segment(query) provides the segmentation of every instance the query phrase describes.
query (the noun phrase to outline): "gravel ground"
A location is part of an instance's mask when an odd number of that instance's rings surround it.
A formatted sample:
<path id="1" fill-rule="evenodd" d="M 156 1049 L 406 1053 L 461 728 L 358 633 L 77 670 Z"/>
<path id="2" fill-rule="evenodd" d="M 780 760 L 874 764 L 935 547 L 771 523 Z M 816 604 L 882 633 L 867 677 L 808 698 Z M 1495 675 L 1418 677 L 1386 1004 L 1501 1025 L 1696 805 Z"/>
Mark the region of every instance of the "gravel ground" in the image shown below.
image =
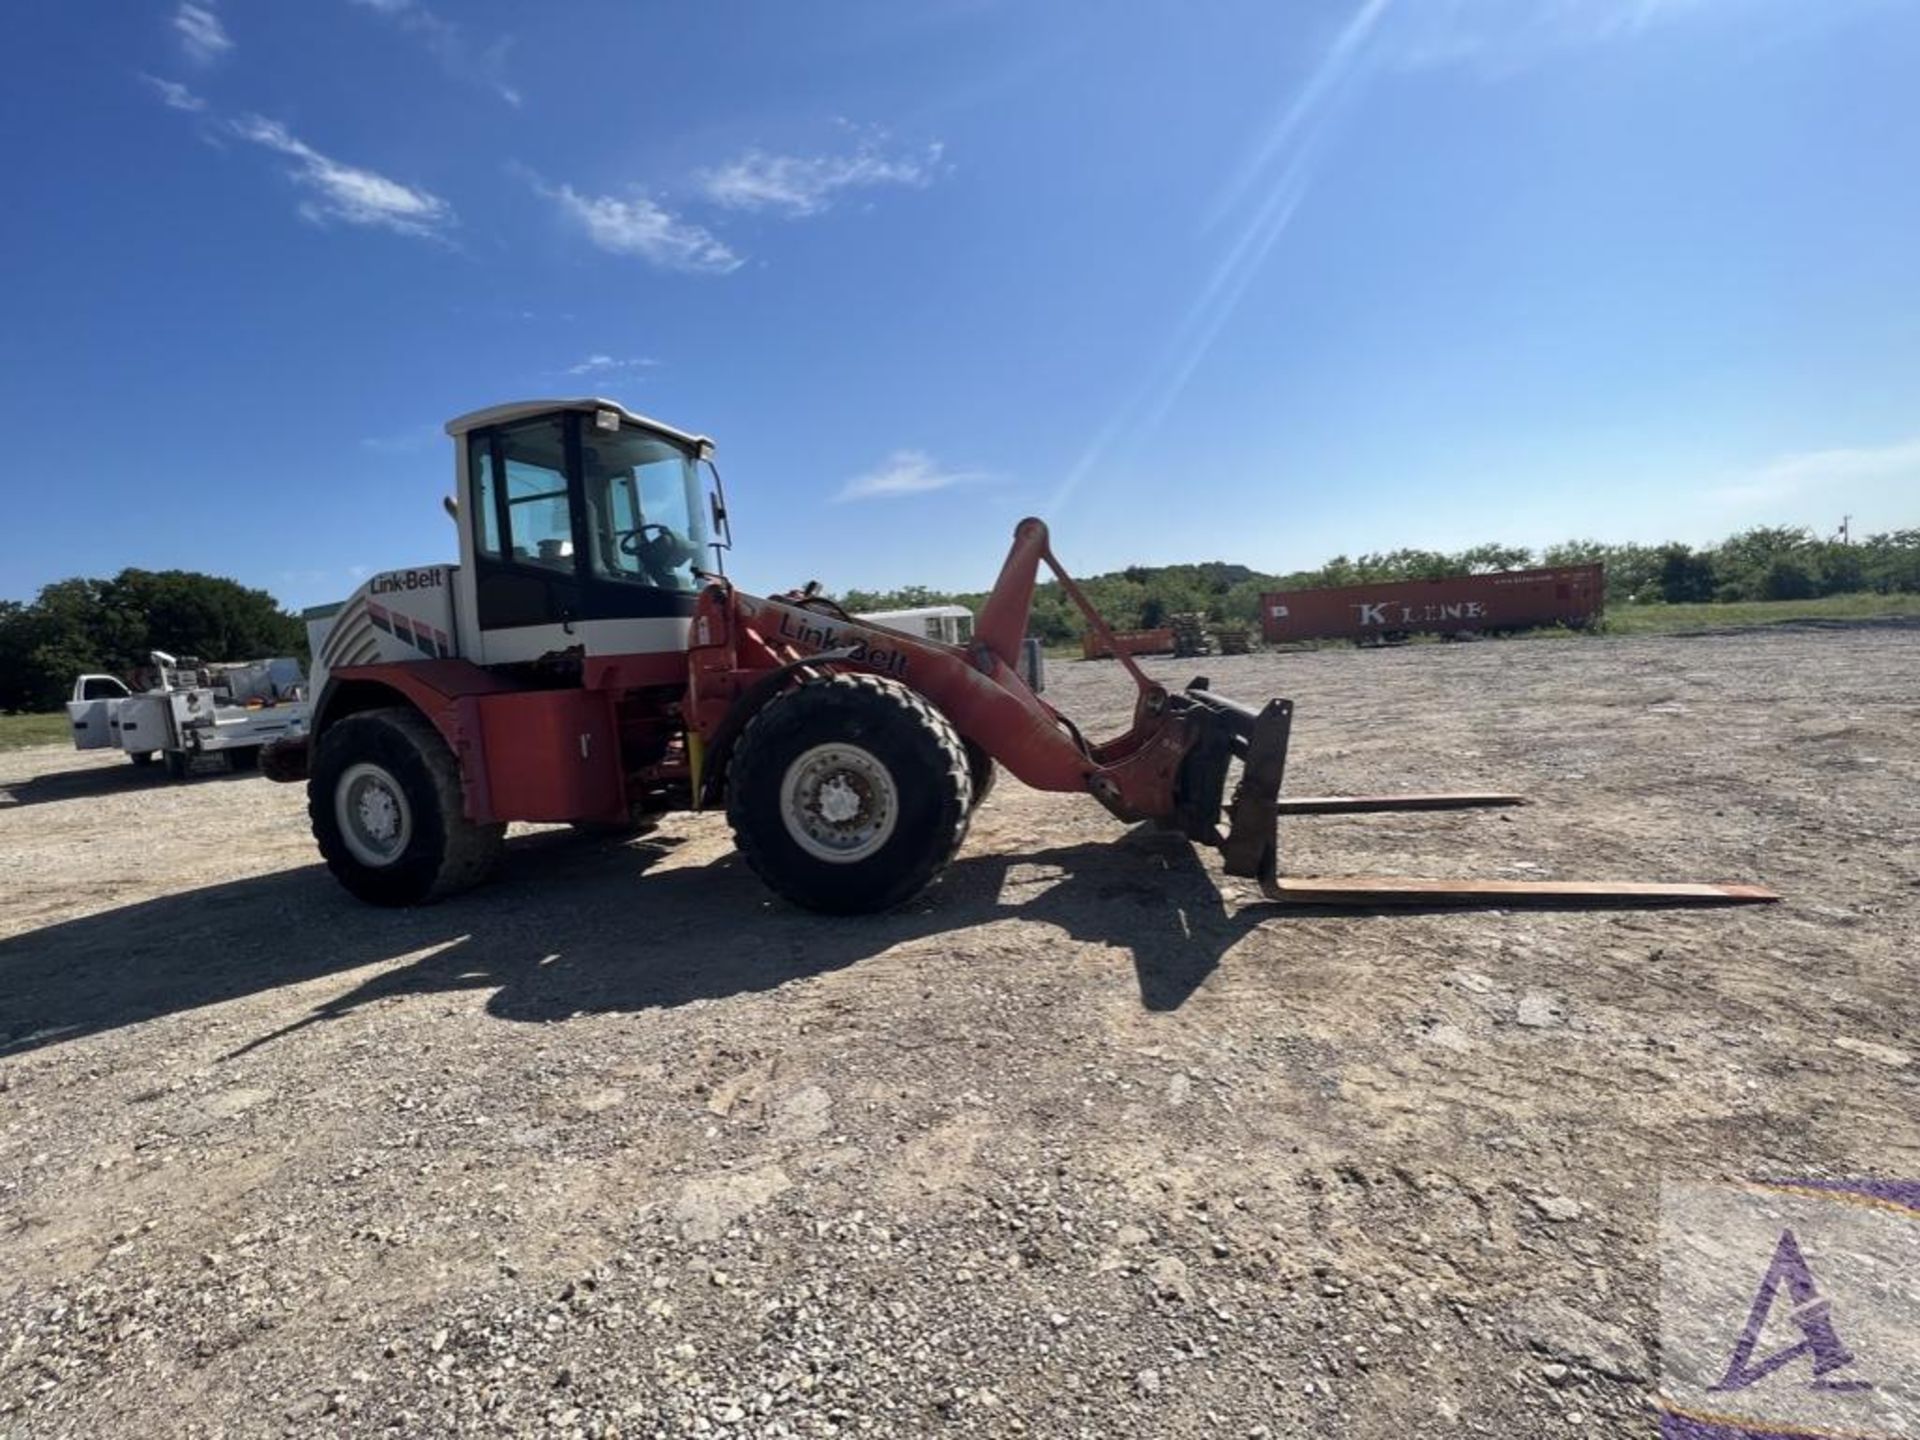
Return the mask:
<path id="1" fill-rule="evenodd" d="M 1292 792 L 1516 787 L 1537 803 L 1512 813 L 1295 820 L 1283 836 L 1289 871 L 1759 881 L 1785 894 L 1782 906 L 1723 911 L 1281 915 L 1181 845 L 1127 833 L 1089 801 L 999 785 L 946 879 L 903 913 L 831 922 L 774 902 L 735 859 L 718 816 L 683 816 L 628 844 L 529 830 L 497 883 L 430 910 L 383 913 L 352 903 L 314 862 L 299 790 L 237 775 L 172 784 L 118 761 L 43 748 L 0 759 L 0 1436 L 369 1434 L 1254 1436 L 1647 1435 L 1656 1347 L 1654 1220 L 1663 1179 L 1920 1173 L 1912 965 L 1920 884 L 1920 630 L 1879 628 L 1676 639 L 1503 643 L 1203 661 L 1223 693 L 1297 700 Z M 1112 664 L 1060 664 L 1051 697 L 1098 729 L 1122 718 L 1129 690 Z"/>

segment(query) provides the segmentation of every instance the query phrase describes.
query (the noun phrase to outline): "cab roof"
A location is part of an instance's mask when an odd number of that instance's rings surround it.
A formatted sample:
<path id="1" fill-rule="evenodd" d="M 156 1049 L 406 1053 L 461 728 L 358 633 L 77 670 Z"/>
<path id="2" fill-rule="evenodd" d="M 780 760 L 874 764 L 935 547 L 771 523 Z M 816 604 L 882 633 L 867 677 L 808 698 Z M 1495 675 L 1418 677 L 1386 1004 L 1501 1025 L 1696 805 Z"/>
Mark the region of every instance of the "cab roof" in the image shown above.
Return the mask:
<path id="1" fill-rule="evenodd" d="M 691 433 L 631 411 L 618 403 L 604 398 L 588 397 L 569 399 L 538 399 L 504 403 L 467 413 L 448 421 L 444 427 L 447 434 L 456 438 L 474 430 L 538 415 L 561 411 L 590 412 L 600 410 L 614 410 L 623 421 L 654 432 L 687 445 L 711 450 L 713 444 L 707 436 Z"/>

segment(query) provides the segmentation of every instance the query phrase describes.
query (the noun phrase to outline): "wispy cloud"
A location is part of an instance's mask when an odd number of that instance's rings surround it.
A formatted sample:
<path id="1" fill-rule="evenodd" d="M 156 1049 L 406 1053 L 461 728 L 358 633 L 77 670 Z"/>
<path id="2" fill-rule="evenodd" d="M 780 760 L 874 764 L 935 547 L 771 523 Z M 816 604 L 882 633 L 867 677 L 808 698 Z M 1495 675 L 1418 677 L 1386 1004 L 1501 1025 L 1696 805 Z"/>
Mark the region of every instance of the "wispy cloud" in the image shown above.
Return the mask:
<path id="1" fill-rule="evenodd" d="M 771 212 L 793 218 L 812 216 L 830 208 L 838 192 L 882 186 L 925 187 L 937 174 L 943 146 L 936 142 L 917 154 L 885 154 L 878 139 L 866 139 L 850 154 L 781 155 L 753 148 L 729 163 L 698 176 L 703 193 L 714 203 L 734 210 Z"/>
<path id="2" fill-rule="evenodd" d="M 389 435 L 363 437 L 359 442 L 362 449 L 377 455 L 402 455 L 416 453 L 430 447 L 444 436 L 438 425 L 425 424 Z"/>
<path id="3" fill-rule="evenodd" d="M 867 499 L 895 498 L 932 492 L 987 479 L 985 472 L 947 470 L 923 451 L 907 449 L 893 452 L 875 469 L 849 480 L 834 498 L 840 502 Z"/>
<path id="4" fill-rule="evenodd" d="M 484 87 L 509 104 L 519 107 L 522 98 L 519 91 L 506 80 L 506 63 L 513 44 L 512 36 L 503 36 L 483 45 L 476 44 L 459 23 L 447 19 L 417 0 L 351 0 L 354 4 L 375 12 L 406 33 L 416 36 L 447 74 L 459 80 Z"/>
<path id="5" fill-rule="evenodd" d="M 1495 75 L 1521 71 L 1560 53 L 1592 45 L 1629 40 L 1705 7 L 1710 0 L 1556 0 L 1550 4 L 1535 0 L 1424 0 L 1402 10 L 1388 58 L 1397 69 L 1420 70 L 1466 67 Z"/>
<path id="6" fill-rule="evenodd" d="M 1908 494 L 1920 493 L 1920 436 L 1878 447 L 1855 447 L 1791 453 L 1776 458 L 1712 490 L 1708 497 L 1725 505 L 1748 506 L 1771 504 L 1833 491 L 1897 481 Z"/>
<path id="7" fill-rule="evenodd" d="M 602 353 L 590 355 L 580 362 L 567 368 L 566 373 L 574 376 L 595 375 L 651 368 L 660 363 L 652 358 L 644 357 L 622 358 Z"/>
<path id="8" fill-rule="evenodd" d="M 170 108 L 184 112 L 197 113 L 206 110 L 207 102 L 193 92 L 184 84 L 143 73 L 139 78 L 157 94 L 163 103 Z"/>
<path id="9" fill-rule="evenodd" d="M 299 206 L 302 216 L 317 223 L 339 222 L 359 226 L 381 228 L 416 237 L 439 237 L 456 222 L 452 206 L 437 196 L 366 169 L 343 164 L 319 152 L 291 134 L 283 124 L 251 114 L 232 123 L 232 134 L 294 160 L 293 179 L 313 194 Z"/>
<path id="10" fill-rule="evenodd" d="M 571 222 L 582 228 L 595 246 L 610 253 L 637 256 L 663 269 L 697 273 L 729 273 L 744 263 L 741 257 L 711 232 L 676 215 L 640 192 L 626 198 L 583 194 L 568 186 L 550 187 L 535 181 L 536 191 L 554 202 Z"/>
<path id="11" fill-rule="evenodd" d="M 211 4 L 194 3 L 190 0 L 182 0 L 172 15 L 171 25 L 185 54 L 197 63 L 210 65 L 235 47 L 220 17 Z"/>

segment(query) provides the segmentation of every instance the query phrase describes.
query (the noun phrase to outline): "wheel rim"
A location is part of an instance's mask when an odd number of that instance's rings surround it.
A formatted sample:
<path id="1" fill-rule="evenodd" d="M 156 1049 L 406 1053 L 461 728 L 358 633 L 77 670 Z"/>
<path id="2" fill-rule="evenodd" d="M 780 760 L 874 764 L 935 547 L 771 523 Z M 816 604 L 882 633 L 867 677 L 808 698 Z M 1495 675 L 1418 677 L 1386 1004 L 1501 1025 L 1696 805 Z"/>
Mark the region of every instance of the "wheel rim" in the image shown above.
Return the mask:
<path id="1" fill-rule="evenodd" d="M 861 747 L 843 742 L 815 746 L 797 757 L 787 768 L 781 791 L 781 813 L 789 834 L 808 854 L 831 863 L 853 863 L 874 854 L 891 837 L 898 819 L 898 794 L 891 774 L 879 758 Z"/>
<path id="2" fill-rule="evenodd" d="M 361 762 L 344 771 L 335 789 L 336 818 L 344 842 L 356 861 L 373 869 L 391 865 L 405 853 L 412 837 L 413 817 L 403 789 L 387 769 L 369 762 Z"/>

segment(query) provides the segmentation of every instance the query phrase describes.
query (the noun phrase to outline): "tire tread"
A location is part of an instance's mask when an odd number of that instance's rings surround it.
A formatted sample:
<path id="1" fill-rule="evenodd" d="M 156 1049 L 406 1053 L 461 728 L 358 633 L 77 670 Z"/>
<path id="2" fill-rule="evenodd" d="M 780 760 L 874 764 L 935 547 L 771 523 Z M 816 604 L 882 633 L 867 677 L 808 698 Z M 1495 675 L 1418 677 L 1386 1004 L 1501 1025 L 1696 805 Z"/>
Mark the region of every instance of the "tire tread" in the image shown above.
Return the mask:
<path id="1" fill-rule="evenodd" d="M 415 752 L 432 787 L 442 823 L 442 849 L 433 877 L 417 893 L 390 898 L 371 892 L 362 882 L 366 873 L 351 857 L 326 844 L 322 827 L 331 825 L 332 794 L 317 784 L 309 784 L 309 817 L 329 870 L 350 892 L 377 903 L 428 904 L 477 885 L 494 867 L 504 846 L 504 824 L 479 824 L 465 819 L 458 764 L 437 729 L 417 711 L 407 707 L 386 707 L 350 714 L 327 731 L 316 745 L 314 769 L 318 773 L 327 748 L 353 744 L 354 733 L 378 725 L 393 731 Z"/>
<path id="2" fill-rule="evenodd" d="M 948 718 L 925 697 L 898 681 L 866 673 L 834 672 L 777 694 L 756 712 L 740 736 L 728 774 L 728 815 L 737 847 L 748 865 L 770 888 L 803 907 L 841 913 L 884 910 L 904 902 L 924 889 L 952 858 L 964 841 L 971 820 L 973 781 L 965 746 Z M 760 773 L 774 760 L 763 741 L 797 704 L 819 707 L 876 705 L 887 707 L 922 734 L 938 755 L 933 782 L 942 788 L 942 843 L 915 857 L 884 883 L 852 903 L 810 892 L 769 853 L 748 810 L 761 795 L 777 793 L 781 776 Z"/>

